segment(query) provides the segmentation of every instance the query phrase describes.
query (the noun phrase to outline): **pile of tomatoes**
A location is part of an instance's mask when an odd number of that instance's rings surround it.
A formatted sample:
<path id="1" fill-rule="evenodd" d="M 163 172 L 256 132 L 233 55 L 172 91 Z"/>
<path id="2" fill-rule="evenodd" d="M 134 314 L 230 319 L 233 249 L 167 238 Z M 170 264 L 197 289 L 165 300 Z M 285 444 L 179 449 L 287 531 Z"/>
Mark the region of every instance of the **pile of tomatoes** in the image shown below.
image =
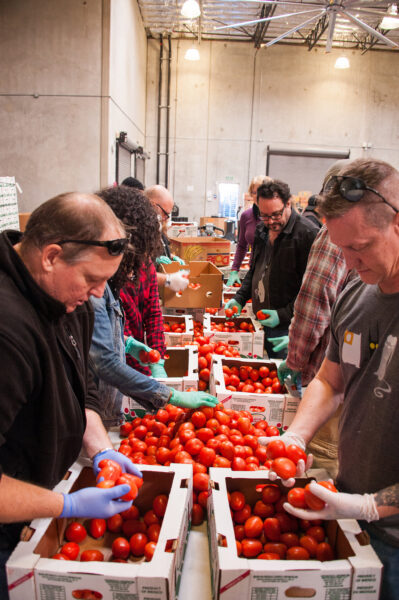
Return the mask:
<path id="1" fill-rule="evenodd" d="M 164 330 L 165 332 L 178 333 L 182 333 L 186 331 L 186 328 L 184 320 L 181 323 L 164 321 Z"/>
<path id="2" fill-rule="evenodd" d="M 255 367 L 244 364 L 240 366 L 231 366 L 223 365 L 223 373 L 226 389 L 235 392 L 253 393 L 262 394 L 276 394 L 284 392 L 283 387 L 278 378 L 277 371 L 266 366 Z"/>
<path id="3" fill-rule="evenodd" d="M 234 528 L 238 556 L 269 560 L 301 560 L 316 559 L 321 561 L 334 560 L 334 554 L 331 544 L 326 541 L 326 534 L 322 520 L 301 520 L 288 514 L 282 506 L 287 500 L 287 494 L 276 484 L 256 485 L 258 500 L 250 505 L 242 491 L 233 491 L 228 497 Z"/>
<path id="4" fill-rule="evenodd" d="M 248 411 L 235 411 L 220 404 L 215 407 L 203 407 L 193 412 L 188 420 L 175 427 L 177 420 L 188 411 L 169 404 L 154 415 L 149 414 L 123 424 L 120 428 L 122 439 L 119 450 L 137 464 L 169 465 L 173 463 L 192 464 L 194 476 L 193 486 L 198 498 L 194 497 L 195 525 L 203 521 L 207 494 L 199 495 L 201 491 L 208 492 L 208 467 L 230 468 L 236 471 L 245 471 L 268 470 L 273 462 L 267 455 L 266 447 L 258 443 L 259 436 L 277 436 L 281 433 L 277 427 L 268 425 L 264 420 L 253 423 L 253 416 Z"/>
<path id="5" fill-rule="evenodd" d="M 216 332 L 224 332 L 231 333 L 235 332 L 244 333 L 253 333 L 255 330 L 254 326 L 250 319 L 243 320 L 241 319 L 230 320 L 219 317 L 217 321 L 212 320 L 210 325 L 211 331 Z M 234 309 L 226 309 L 229 311 Z M 225 316 L 228 317 L 228 315 Z"/>
<path id="6" fill-rule="evenodd" d="M 193 345 L 197 345 L 199 356 L 198 360 L 199 378 L 198 388 L 200 391 L 204 391 L 208 388 L 208 384 L 210 377 L 210 371 L 213 354 L 221 355 L 228 358 L 235 357 L 241 357 L 238 349 L 230 345 L 226 342 L 221 341 L 219 342 L 212 342 L 209 337 L 199 336 L 194 339 Z"/>
<path id="7" fill-rule="evenodd" d="M 132 505 L 130 509 L 106 519 L 92 518 L 88 523 L 87 529 L 81 522 L 74 521 L 69 524 L 65 531 L 65 542 L 57 553 L 52 558 L 63 560 L 98 561 L 104 561 L 104 553 L 97 548 L 88 548 L 81 551 L 80 545 L 84 540 L 87 547 L 87 538 L 102 539 L 107 531 L 112 533 L 111 542 L 112 555 L 110 559 L 113 562 L 128 562 L 129 557 L 136 558 L 144 557 L 146 561 L 151 561 L 158 541 L 164 515 L 167 507 L 168 497 L 164 494 L 159 494 L 153 499 L 152 508 L 142 514 L 136 505 Z"/>

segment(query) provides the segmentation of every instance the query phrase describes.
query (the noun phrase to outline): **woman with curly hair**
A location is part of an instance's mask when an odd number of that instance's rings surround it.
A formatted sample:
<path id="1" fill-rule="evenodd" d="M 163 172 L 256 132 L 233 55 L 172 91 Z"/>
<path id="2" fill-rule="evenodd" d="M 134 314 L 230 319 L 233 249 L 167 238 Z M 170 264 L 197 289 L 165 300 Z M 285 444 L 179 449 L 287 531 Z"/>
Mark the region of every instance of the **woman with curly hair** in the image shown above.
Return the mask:
<path id="1" fill-rule="evenodd" d="M 122 400 L 124 395 L 132 397 L 150 411 L 156 411 L 169 402 L 177 406 L 193 408 L 203 405 L 214 406 L 217 402 L 216 398 L 202 392 L 178 392 L 126 364 L 124 333 L 124 313 L 120 298 L 120 290 L 130 280 L 136 281 L 141 269 L 151 269 L 151 256 L 157 255 L 159 249 L 160 233 L 157 215 L 150 202 L 140 190 L 123 186 L 119 186 L 102 190 L 98 195 L 111 207 L 130 235 L 130 246 L 125 253 L 117 271 L 108 282 L 102 298 L 91 297 L 91 301 L 95 312 L 95 320 L 90 355 L 91 366 L 103 403 L 101 416 L 104 424 L 107 428 L 118 425 L 122 422 Z M 126 350 L 138 360 L 140 350 L 151 348 L 130 336 L 126 343 Z"/>

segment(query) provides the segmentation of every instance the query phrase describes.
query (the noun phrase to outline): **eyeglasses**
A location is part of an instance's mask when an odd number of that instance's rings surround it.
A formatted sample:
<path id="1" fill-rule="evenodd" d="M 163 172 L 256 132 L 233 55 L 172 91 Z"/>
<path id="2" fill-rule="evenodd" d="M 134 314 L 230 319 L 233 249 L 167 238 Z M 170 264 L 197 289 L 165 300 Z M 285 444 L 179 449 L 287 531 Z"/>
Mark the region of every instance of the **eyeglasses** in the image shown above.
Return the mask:
<path id="1" fill-rule="evenodd" d="M 161 210 L 165 216 L 166 219 L 169 219 L 171 217 L 171 213 L 169 213 L 166 211 L 164 209 L 161 205 L 157 204 L 155 205 L 158 206 Z"/>
<path id="2" fill-rule="evenodd" d="M 85 240 L 75 240 L 71 239 L 63 240 L 56 242 L 56 244 L 61 245 L 67 243 L 71 243 L 87 245 L 93 246 L 106 247 L 108 252 L 111 256 L 118 256 L 124 252 L 130 240 L 129 238 L 121 238 L 107 241 Z"/>
<path id="3" fill-rule="evenodd" d="M 271 214 L 272 215 L 267 215 L 260 213 L 260 219 L 264 221 L 277 221 L 281 218 L 286 207 L 285 206 L 279 211 L 277 211 Z"/>
<path id="4" fill-rule="evenodd" d="M 375 194 L 396 213 L 398 213 L 399 209 L 394 206 L 383 196 L 376 190 L 366 185 L 366 184 L 362 179 L 350 176 L 344 176 L 334 175 L 329 178 L 321 192 L 323 194 L 331 192 L 337 183 L 339 186 L 338 191 L 342 197 L 350 202 L 355 203 L 362 199 L 366 191 L 369 191 Z"/>

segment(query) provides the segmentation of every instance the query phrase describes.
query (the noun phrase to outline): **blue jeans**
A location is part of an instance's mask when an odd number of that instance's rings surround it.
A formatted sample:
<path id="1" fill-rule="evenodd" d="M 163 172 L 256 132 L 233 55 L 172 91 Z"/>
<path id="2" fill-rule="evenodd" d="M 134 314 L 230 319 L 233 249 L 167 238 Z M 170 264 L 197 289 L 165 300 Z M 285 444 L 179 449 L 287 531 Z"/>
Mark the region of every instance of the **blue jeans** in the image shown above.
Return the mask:
<path id="1" fill-rule="evenodd" d="M 267 338 L 272 338 L 277 337 L 284 336 L 288 335 L 288 328 L 278 327 L 272 328 L 268 327 L 264 327 L 265 338 L 264 345 L 266 351 L 270 359 L 271 358 L 276 358 L 285 359 L 287 356 L 287 348 L 285 348 L 276 353 L 273 350 L 273 345 L 269 342 Z"/>
<path id="2" fill-rule="evenodd" d="M 384 566 L 382 577 L 382 583 L 380 597 L 381 600 L 398 600 L 399 596 L 399 549 L 384 542 L 378 538 L 368 529 L 367 524 L 362 522 L 362 527 L 367 530 L 370 537 L 370 541 L 373 548 Z"/>

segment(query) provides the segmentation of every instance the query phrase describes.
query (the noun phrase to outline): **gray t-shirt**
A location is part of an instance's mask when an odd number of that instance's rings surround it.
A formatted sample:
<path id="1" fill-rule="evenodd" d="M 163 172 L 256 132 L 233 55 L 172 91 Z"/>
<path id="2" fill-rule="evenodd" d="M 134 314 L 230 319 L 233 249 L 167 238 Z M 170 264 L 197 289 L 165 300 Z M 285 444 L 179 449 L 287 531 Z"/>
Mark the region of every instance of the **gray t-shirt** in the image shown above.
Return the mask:
<path id="1" fill-rule="evenodd" d="M 351 493 L 372 493 L 399 482 L 399 293 L 390 295 L 383 294 L 376 285 L 368 285 L 357 279 L 349 283 L 336 302 L 332 315 L 330 344 L 327 350 L 327 358 L 341 365 L 344 387 L 344 399 L 339 431 L 339 470 L 337 482 L 340 491 Z M 399 515 L 376 521 L 374 527 L 376 534 L 389 543 L 399 547 Z"/>

